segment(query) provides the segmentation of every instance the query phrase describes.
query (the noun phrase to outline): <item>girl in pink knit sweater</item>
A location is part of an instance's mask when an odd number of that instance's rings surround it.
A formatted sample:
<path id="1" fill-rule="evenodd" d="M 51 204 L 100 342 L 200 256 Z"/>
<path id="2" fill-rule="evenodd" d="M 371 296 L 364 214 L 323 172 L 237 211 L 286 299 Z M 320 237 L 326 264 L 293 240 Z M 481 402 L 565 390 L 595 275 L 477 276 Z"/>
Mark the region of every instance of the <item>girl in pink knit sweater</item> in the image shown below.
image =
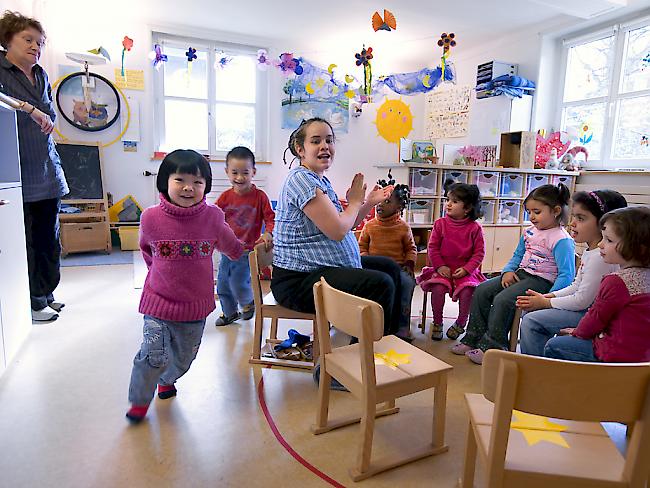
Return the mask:
<path id="1" fill-rule="evenodd" d="M 134 359 L 129 391 L 130 408 L 126 416 L 133 424 L 143 421 L 157 385 L 159 398 L 166 399 L 176 395 L 175 383 L 189 368 L 197 354 L 207 316 L 215 309 L 213 270 L 211 256 L 216 249 L 236 261 L 243 253 L 243 246 L 226 222 L 222 210 L 205 202 L 205 195 L 210 191 L 212 176 L 208 161 L 197 152 L 189 150 L 175 150 L 165 157 L 158 171 L 157 186 L 160 193 L 160 205 L 148 208 L 142 215 L 140 229 L 140 246 L 148 271 L 141 297 L 139 311 L 144 314 L 143 341 Z"/>
<path id="2" fill-rule="evenodd" d="M 455 339 L 463 333 L 468 317 L 474 288 L 486 279 L 479 270 L 485 254 L 485 248 L 482 228 L 476 221 L 480 216 L 480 193 L 477 186 L 460 183 L 454 183 L 447 189 L 446 215 L 435 221 L 428 244 L 428 258 L 430 266 L 424 268 L 417 281 L 425 292 L 430 291 L 433 314 L 431 337 L 435 341 L 443 338 L 443 311 L 445 294 L 449 294 L 453 301 L 459 301 L 459 314 L 455 322 L 447 331 L 448 338 Z"/>

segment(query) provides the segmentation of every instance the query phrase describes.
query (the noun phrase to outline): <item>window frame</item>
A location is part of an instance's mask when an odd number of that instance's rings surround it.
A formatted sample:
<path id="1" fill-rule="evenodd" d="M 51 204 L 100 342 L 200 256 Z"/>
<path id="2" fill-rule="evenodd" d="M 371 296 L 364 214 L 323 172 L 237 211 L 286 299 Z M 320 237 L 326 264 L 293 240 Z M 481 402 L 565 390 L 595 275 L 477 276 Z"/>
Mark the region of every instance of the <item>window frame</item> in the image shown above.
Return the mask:
<path id="1" fill-rule="evenodd" d="M 587 105 L 593 103 L 605 103 L 605 113 L 603 137 L 600 159 L 589 158 L 589 166 L 593 168 L 613 169 L 618 168 L 650 168 L 650 158 L 623 159 L 614 157 L 613 153 L 614 145 L 614 139 L 619 121 L 619 113 L 622 100 L 631 99 L 639 97 L 650 96 L 650 89 L 633 91 L 626 93 L 622 92 L 624 65 L 629 32 L 641 28 L 650 26 L 650 15 L 632 22 L 614 24 L 576 37 L 569 38 L 562 40 L 561 68 L 559 97 L 555 119 L 558 127 L 562 128 L 562 117 L 564 109 L 568 107 Z M 568 60 L 569 50 L 573 47 L 605 38 L 614 35 L 613 53 L 611 57 L 609 68 L 611 73 L 607 95 L 566 102 L 564 100 L 568 67 Z"/>
<path id="2" fill-rule="evenodd" d="M 256 58 L 258 49 L 266 49 L 252 45 L 172 34 L 153 30 L 152 35 L 152 44 L 161 44 L 164 53 L 165 45 L 175 47 L 181 47 L 185 49 L 190 46 L 207 51 L 207 99 L 199 99 L 191 97 L 165 96 L 164 91 L 164 69 L 153 69 L 154 113 L 154 146 L 158 152 L 164 142 L 165 132 L 165 100 L 170 99 L 207 102 L 208 108 L 208 145 L 207 152 L 211 159 L 224 160 L 227 152 L 223 150 L 217 150 L 215 110 L 217 103 L 226 103 L 234 105 L 253 106 L 255 110 L 255 147 L 251 149 L 259 160 L 265 159 L 268 147 L 268 133 L 262 132 L 267 125 L 263 123 L 267 118 L 269 109 L 268 82 L 267 72 L 256 68 L 255 102 L 230 102 L 216 99 L 216 69 L 215 64 L 218 53 L 224 52 L 228 55 L 247 55 Z"/>

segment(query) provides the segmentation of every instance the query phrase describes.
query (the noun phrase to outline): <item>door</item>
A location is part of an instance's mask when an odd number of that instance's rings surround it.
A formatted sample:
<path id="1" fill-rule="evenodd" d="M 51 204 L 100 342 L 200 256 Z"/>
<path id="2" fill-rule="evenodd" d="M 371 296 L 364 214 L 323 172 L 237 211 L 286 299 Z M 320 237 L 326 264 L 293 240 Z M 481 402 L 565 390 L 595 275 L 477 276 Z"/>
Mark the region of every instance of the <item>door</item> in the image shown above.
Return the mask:
<path id="1" fill-rule="evenodd" d="M 494 227 L 495 232 L 494 237 L 492 261 L 492 269 L 496 272 L 502 270 L 512 257 L 519 241 L 521 228 L 518 226 L 516 227 Z"/>
<path id="2" fill-rule="evenodd" d="M 485 227 L 483 228 L 485 247 L 485 256 L 481 268 L 482 272 L 487 273 L 494 271 L 492 266 L 493 260 L 495 227 Z"/>

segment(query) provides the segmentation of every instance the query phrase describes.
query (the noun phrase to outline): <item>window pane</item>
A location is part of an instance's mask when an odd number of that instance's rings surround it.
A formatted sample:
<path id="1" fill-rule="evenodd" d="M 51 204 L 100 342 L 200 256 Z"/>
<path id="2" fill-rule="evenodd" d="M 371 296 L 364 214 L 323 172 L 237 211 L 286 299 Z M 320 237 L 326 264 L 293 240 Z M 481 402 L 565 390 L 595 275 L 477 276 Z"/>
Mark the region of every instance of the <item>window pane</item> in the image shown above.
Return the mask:
<path id="1" fill-rule="evenodd" d="M 165 47 L 165 53 L 168 57 L 168 61 L 163 63 L 164 71 L 164 96 L 170 96 L 185 97 L 207 99 L 208 95 L 207 90 L 207 53 L 197 49 L 196 56 L 198 57 L 188 64 L 186 53 L 187 48 L 183 49 L 170 47 Z M 191 68 L 187 66 L 191 64 Z"/>
<path id="2" fill-rule="evenodd" d="M 222 69 L 219 65 L 219 59 L 226 55 L 217 52 L 216 57 L 216 100 L 223 101 L 249 103 L 255 103 L 257 69 L 252 56 L 231 56 L 232 60 L 227 63 Z"/>
<path id="3" fill-rule="evenodd" d="M 598 103 L 564 108 L 562 118 L 562 129 L 578 137 L 574 144 L 583 146 L 589 151 L 589 160 L 601 160 L 602 140 L 604 132 L 605 108 L 605 103 Z"/>
<path id="4" fill-rule="evenodd" d="M 650 26 L 629 31 L 627 38 L 626 55 L 624 61 L 624 66 L 621 92 L 627 92 L 650 89 L 650 68 L 643 60 L 646 56 L 650 56 Z"/>
<path id="5" fill-rule="evenodd" d="M 187 148 L 202 151 L 208 151 L 208 115 L 207 104 L 202 102 L 175 100 L 165 100 L 165 143 L 161 149 L 168 152 L 176 149 Z"/>
<path id="6" fill-rule="evenodd" d="M 225 104 L 220 103 L 216 105 L 215 117 L 216 133 L 216 143 L 218 151 L 227 151 L 238 145 L 246 146 L 253 151 L 255 150 L 255 110 L 254 106 L 248 106 Z"/>
<path id="7" fill-rule="evenodd" d="M 650 158 L 650 146 L 648 140 L 650 137 L 650 105 L 650 97 L 638 97 L 636 98 L 621 100 L 616 127 L 613 154 L 614 159 L 646 159 Z"/>
<path id="8" fill-rule="evenodd" d="M 564 93 L 564 101 L 574 101 L 603 96 L 608 94 L 611 72 L 611 59 L 613 55 L 614 35 L 606 38 L 578 45 L 570 48 L 568 54 L 567 69 Z"/>

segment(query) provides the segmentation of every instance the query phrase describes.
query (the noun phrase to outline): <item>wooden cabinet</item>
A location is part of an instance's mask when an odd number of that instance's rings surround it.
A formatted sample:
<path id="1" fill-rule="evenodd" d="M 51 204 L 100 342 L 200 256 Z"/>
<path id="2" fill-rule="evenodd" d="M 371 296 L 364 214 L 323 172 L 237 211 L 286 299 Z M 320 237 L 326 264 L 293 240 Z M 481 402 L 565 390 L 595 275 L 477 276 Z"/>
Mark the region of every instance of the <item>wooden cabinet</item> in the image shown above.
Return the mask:
<path id="1" fill-rule="evenodd" d="M 108 227 L 108 222 L 104 221 L 100 222 L 62 223 L 60 229 L 62 252 L 65 255 L 71 253 L 91 251 L 103 251 L 108 252 L 110 249 L 110 243 L 107 239 Z"/>
<path id="2" fill-rule="evenodd" d="M 482 268 L 484 272 L 492 272 L 501 271 L 511 258 L 518 244 L 520 237 L 520 227 L 494 227 L 484 227 L 484 232 L 486 251 L 486 256 L 483 262 Z"/>

